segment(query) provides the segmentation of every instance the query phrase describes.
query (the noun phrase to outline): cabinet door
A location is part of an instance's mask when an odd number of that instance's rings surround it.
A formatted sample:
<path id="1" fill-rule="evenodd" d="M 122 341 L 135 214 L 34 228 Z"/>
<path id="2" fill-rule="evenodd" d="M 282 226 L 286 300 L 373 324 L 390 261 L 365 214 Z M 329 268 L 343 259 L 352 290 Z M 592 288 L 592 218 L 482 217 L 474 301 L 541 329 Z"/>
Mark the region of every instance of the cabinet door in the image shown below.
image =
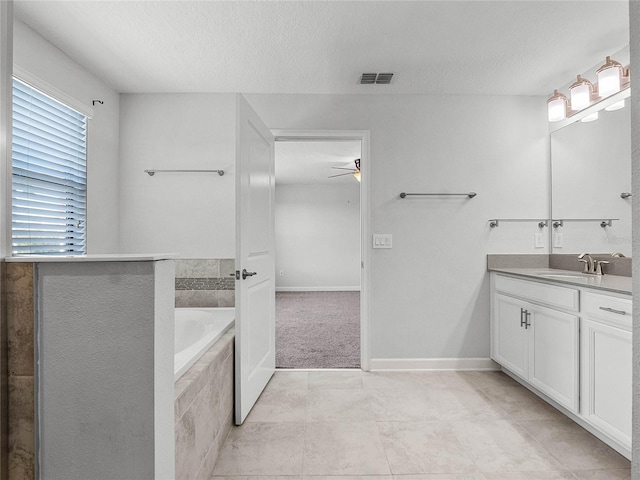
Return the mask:
<path id="1" fill-rule="evenodd" d="M 632 405 L 632 332 L 587 319 L 582 319 L 582 383 L 583 409 L 582 414 L 585 419 L 630 450 L 631 447 Z"/>
<path id="2" fill-rule="evenodd" d="M 521 325 L 522 313 L 524 302 L 502 295 L 496 294 L 494 298 L 493 339 L 493 349 L 492 356 L 494 360 L 517 375 L 527 378 L 527 359 L 528 355 L 527 330 Z"/>
<path id="3" fill-rule="evenodd" d="M 579 411 L 579 320 L 577 316 L 538 306 L 530 306 L 526 308 L 529 313 L 529 339 L 530 343 L 529 348 L 530 353 L 529 362 L 529 380 L 531 384 L 566 408 L 575 413 Z"/>

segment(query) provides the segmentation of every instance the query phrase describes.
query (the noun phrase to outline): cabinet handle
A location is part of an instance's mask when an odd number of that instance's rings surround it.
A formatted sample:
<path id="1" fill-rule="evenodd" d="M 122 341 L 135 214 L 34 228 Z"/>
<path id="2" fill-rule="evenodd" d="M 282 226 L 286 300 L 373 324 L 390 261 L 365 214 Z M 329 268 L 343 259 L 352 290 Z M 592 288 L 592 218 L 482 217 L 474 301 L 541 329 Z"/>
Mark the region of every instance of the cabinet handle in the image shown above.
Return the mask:
<path id="1" fill-rule="evenodd" d="M 521 307 L 520 325 L 522 328 L 524 325 L 526 329 L 526 324 L 525 313 L 526 311 L 522 308 Z"/>
<path id="2" fill-rule="evenodd" d="M 612 308 L 599 306 L 599 309 L 605 311 L 618 314 L 621 315 L 626 315 L 626 312 L 623 310 L 617 310 Z"/>
<path id="3" fill-rule="evenodd" d="M 525 329 L 528 329 L 529 326 L 531 326 L 531 324 L 528 320 L 531 314 L 531 313 L 525 310 Z"/>

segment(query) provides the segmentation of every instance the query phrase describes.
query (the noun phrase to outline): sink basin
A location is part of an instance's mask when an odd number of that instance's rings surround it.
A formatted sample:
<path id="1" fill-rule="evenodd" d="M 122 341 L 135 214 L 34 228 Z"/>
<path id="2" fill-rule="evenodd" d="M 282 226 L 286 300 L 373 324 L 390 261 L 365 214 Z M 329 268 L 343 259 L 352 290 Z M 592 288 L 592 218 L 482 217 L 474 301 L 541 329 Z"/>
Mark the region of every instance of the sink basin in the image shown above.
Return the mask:
<path id="1" fill-rule="evenodd" d="M 589 278 L 584 275 L 580 274 L 573 274 L 557 273 L 559 274 L 551 273 L 540 273 L 539 276 L 550 278 L 569 279 L 585 279 Z"/>
<path id="2" fill-rule="evenodd" d="M 578 273 L 549 273 L 546 272 L 542 273 L 538 273 L 537 275 L 544 278 L 563 280 L 574 281 L 586 283 L 594 280 L 597 278 L 601 278 L 594 275 L 590 275 Z"/>

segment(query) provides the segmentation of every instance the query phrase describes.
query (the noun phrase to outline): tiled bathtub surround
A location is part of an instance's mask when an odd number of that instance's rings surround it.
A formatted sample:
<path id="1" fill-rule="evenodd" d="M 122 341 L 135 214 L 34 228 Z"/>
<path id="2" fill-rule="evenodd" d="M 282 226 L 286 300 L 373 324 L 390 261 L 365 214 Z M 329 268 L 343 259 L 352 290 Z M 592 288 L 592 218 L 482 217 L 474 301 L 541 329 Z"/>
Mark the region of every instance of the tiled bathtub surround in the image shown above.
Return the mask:
<path id="1" fill-rule="evenodd" d="M 209 479 L 232 424 L 233 406 L 234 329 L 231 329 L 202 356 L 175 384 L 175 410 L 176 480 Z"/>
<path id="2" fill-rule="evenodd" d="M 235 259 L 175 259 L 176 269 L 176 301 L 175 306 L 179 308 L 210 307 L 235 307 L 235 280 L 232 276 L 235 271 Z"/>

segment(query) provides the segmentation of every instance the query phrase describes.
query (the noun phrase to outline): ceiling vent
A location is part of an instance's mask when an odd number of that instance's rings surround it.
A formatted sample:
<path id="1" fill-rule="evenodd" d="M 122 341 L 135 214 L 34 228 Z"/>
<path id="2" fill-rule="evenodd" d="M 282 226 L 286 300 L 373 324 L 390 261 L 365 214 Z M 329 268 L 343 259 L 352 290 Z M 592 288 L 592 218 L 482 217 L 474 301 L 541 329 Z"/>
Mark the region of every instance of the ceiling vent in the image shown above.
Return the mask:
<path id="1" fill-rule="evenodd" d="M 394 74 L 392 73 L 362 73 L 360 80 L 360 84 L 390 84 L 392 78 Z"/>

